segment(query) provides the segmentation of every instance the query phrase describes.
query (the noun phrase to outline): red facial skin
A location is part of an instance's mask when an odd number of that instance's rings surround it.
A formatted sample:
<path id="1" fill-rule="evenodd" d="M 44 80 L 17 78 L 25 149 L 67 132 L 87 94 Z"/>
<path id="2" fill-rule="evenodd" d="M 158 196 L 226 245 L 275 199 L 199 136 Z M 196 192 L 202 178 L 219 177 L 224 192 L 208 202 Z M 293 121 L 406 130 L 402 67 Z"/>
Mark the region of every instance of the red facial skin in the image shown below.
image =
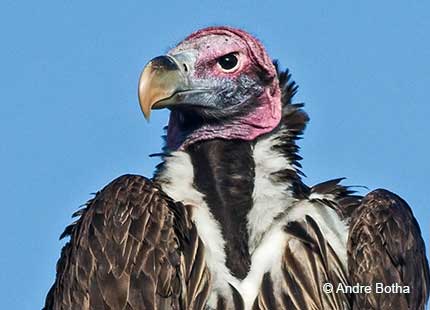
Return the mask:
<path id="1" fill-rule="evenodd" d="M 197 47 L 201 54 L 199 58 L 203 61 L 206 61 L 217 58 L 228 53 L 237 51 L 241 52 L 245 55 L 247 60 L 252 62 L 266 72 L 269 78 L 274 78 L 276 75 L 276 71 L 262 44 L 254 37 L 242 30 L 229 27 L 208 27 L 195 32 L 186 38 L 182 43 L 177 46 L 178 50 L 182 50 L 187 48 Z"/>
<path id="2" fill-rule="evenodd" d="M 198 52 L 193 74 L 195 78 L 227 78 L 233 80 L 241 74 L 246 74 L 250 76 L 256 75 L 258 69 L 270 81 L 268 86 L 258 100 L 259 106 L 249 114 L 220 125 L 205 125 L 188 135 L 185 141 L 180 142 L 177 138 L 180 134 L 176 119 L 177 115 L 174 110 L 170 117 L 167 135 L 167 145 L 170 150 L 183 149 L 194 142 L 216 138 L 229 139 L 238 139 L 250 141 L 263 134 L 270 132 L 279 124 L 281 117 L 281 94 L 275 68 L 261 43 L 251 35 L 241 30 L 228 27 L 210 27 L 198 31 L 190 35 L 176 47 L 168 53 L 173 54 L 188 50 L 193 50 Z M 239 60 L 239 66 L 230 72 L 223 71 L 217 63 L 218 58 L 229 53 L 236 53 Z"/>

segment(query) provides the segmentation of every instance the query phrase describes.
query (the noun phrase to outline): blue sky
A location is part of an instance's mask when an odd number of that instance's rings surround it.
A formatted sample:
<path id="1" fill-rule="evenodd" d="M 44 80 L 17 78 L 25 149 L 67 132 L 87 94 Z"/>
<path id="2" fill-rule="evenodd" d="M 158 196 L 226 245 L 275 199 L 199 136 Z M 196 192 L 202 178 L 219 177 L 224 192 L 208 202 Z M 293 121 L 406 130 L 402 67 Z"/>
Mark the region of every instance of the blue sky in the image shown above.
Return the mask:
<path id="1" fill-rule="evenodd" d="M 226 24 L 246 29 L 260 38 L 272 56 L 289 68 L 300 87 L 296 100 L 305 102 L 311 121 L 301 142 L 304 168 L 309 184 L 340 176 L 348 177 L 346 184 L 365 185 L 371 189 L 382 187 L 395 191 L 410 203 L 419 222 L 428 246 L 430 209 L 428 196 L 430 112 L 429 92 L 430 76 L 430 1 L 329 1 L 265 1 L 196 1 L 165 3 L 157 1 L 19 1 L 3 0 L 0 5 L 0 172 L 0 195 L 2 204 L 0 271 L 1 309 L 36 309 L 41 307 L 46 293 L 53 281 L 56 261 L 63 243 L 57 240 L 64 227 L 71 222 L 70 215 L 95 192 L 115 177 L 125 173 L 135 173 L 150 176 L 158 159 L 150 159 L 147 155 L 160 149 L 162 128 L 167 118 L 167 112 L 155 112 L 150 123 L 145 122 L 138 106 L 136 85 L 140 71 L 149 59 L 163 53 L 192 31 L 205 26 Z"/>

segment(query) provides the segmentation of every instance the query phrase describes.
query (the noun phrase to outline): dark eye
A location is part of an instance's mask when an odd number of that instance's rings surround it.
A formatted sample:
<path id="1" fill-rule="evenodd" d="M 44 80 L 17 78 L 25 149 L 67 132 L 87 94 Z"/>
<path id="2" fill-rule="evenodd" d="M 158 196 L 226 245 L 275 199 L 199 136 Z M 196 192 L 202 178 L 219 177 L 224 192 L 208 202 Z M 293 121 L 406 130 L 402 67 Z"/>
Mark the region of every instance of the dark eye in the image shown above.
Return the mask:
<path id="1" fill-rule="evenodd" d="M 237 68 L 239 62 L 238 59 L 237 55 L 235 53 L 231 53 L 220 57 L 218 60 L 218 63 L 222 70 L 228 72 L 230 72 Z"/>

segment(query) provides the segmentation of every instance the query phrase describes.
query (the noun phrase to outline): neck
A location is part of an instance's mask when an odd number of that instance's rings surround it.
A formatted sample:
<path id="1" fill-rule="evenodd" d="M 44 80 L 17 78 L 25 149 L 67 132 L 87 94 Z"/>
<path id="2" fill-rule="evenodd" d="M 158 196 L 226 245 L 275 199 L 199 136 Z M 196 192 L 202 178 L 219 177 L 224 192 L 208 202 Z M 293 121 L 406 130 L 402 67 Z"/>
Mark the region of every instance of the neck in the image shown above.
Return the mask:
<path id="1" fill-rule="evenodd" d="M 214 122 L 197 122 L 196 124 L 184 126 L 182 121 L 183 117 L 182 112 L 173 110 L 170 116 L 167 134 L 167 146 L 169 150 L 182 150 L 186 149 L 191 145 L 197 142 L 218 139 L 230 140 L 253 141 L 258 137 L 274 130 L 279 124 L 281 120 L 281 96 L 279 88 L 275 88 L 273 95 L 268 88 L 258 99 L 258 106 L 252 109 L 246 114 L 234 117 L 230 121 Z"/>

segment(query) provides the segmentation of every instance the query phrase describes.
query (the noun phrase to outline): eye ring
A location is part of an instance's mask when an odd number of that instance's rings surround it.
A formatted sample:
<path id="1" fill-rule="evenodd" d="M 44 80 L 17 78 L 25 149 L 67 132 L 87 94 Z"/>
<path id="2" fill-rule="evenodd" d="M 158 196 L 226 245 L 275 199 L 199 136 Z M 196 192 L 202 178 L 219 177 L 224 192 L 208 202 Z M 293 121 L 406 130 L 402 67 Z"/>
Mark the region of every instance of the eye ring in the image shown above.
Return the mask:
<path id="1" fill-rule="evenodd" d="M 228 73 L 231 72 L 235 71 L 239 66 L 240 62 L 239 60 L 238 53 L 229 53 L 218 58 L 217 63 L 218 67 L 223 71 Z"/>

